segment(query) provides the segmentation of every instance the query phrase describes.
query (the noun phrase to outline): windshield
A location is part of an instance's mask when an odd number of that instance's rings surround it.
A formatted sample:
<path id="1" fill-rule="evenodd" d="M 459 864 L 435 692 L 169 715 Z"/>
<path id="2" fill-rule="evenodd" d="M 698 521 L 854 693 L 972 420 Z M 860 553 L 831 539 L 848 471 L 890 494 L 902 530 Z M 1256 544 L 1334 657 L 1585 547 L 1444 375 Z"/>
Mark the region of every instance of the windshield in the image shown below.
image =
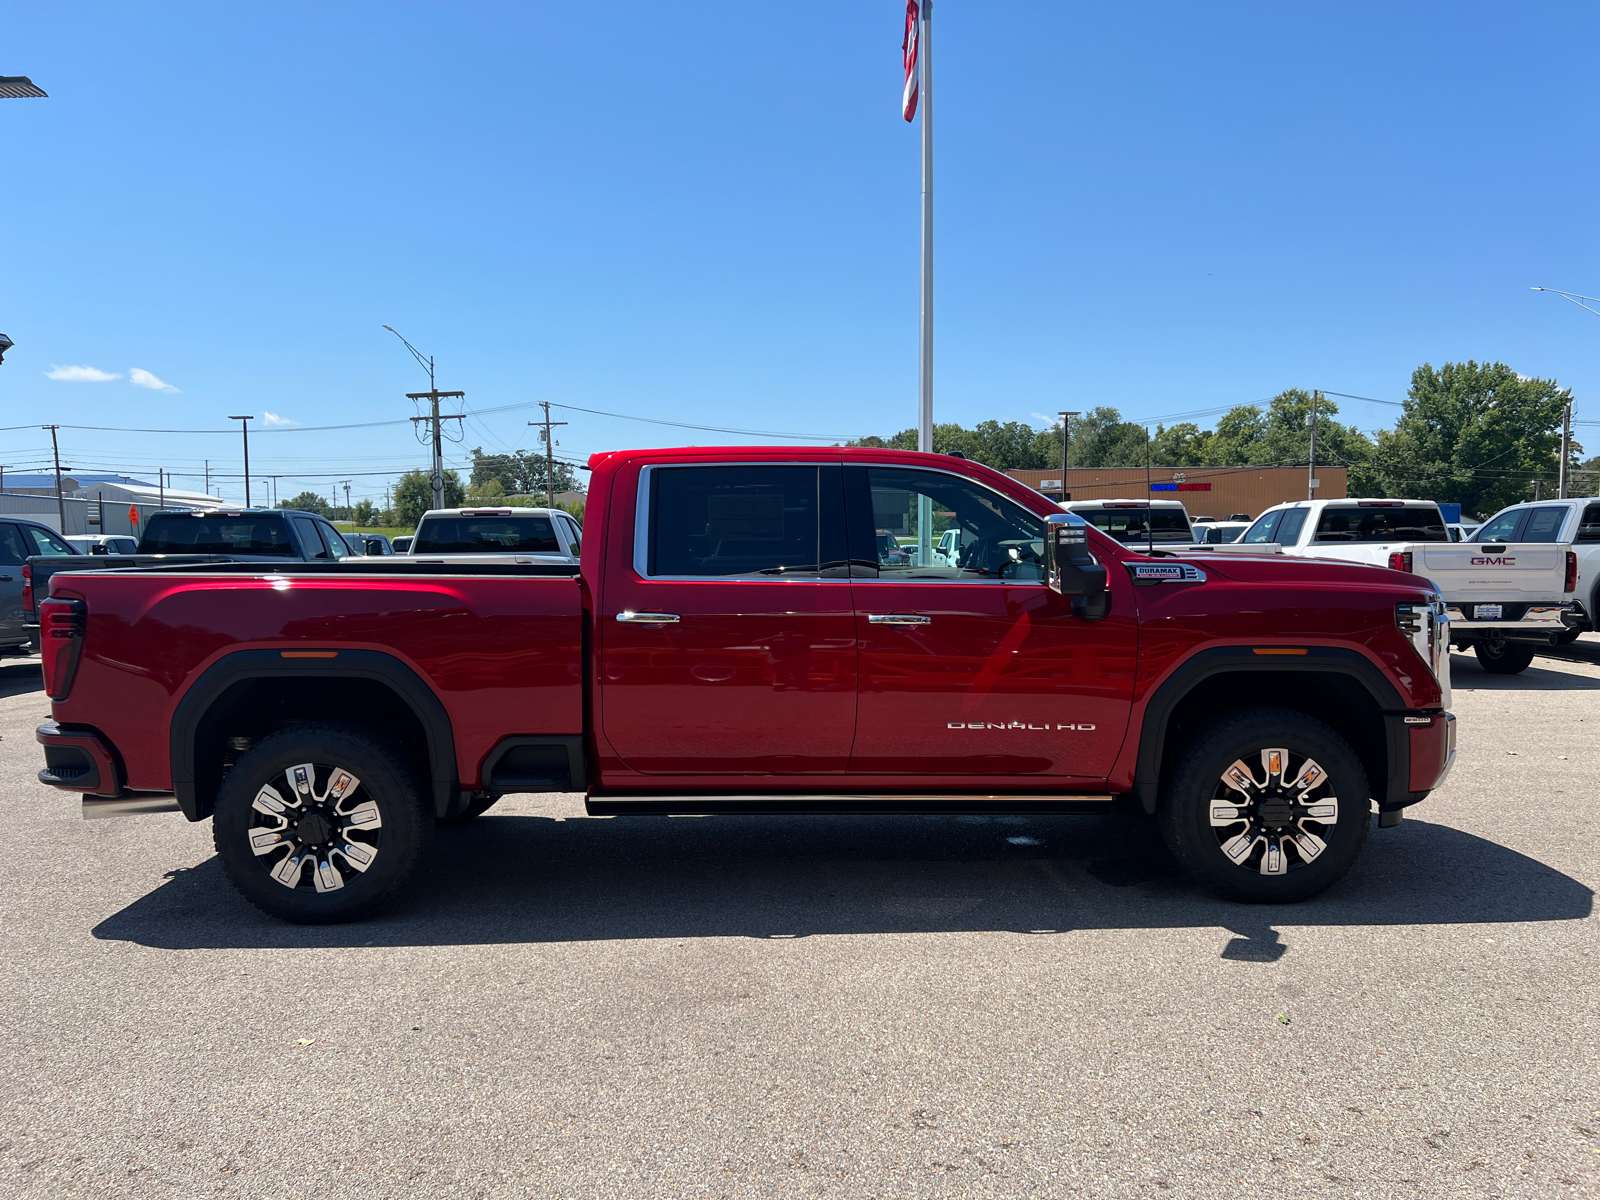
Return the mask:
<path id="1" fill-rule="evenodd" d="M 1406 505 L 1391 507 L 1331 507 L 1324 510 L 1318 523 L 1314 540 L 1319 543 L 1412 541 L 1419 542 L 1446 542 L 1451 539 L 1436 505 Z"/>
<path id="2" fill-rule="evenodd" d="M 1181 509 L 1153 508 L 1149 509 L 1074 509 L 1075 513 L 1103 532 L 1123 543 L 1146 542 L 1152 540 L 1156 543 L 1188 543 L 1194 540 L 1185 511 Z"/>
<path id="3" fill-rule="evenodd" d="M 428 517 L 422 525 L 411 548 L 412 554 L 530 552 L 535 553 L 560 553 L 553 525 L 548 517 Z"/>
<path id="4" fill-rule="evenodd" d="M 298 558 L 286 522 L 283 518 L 242 516 L 162 517 L 152 517 L 138 548 L 140 553 L 151 554 L 175 553 L 261 556 Z"/>

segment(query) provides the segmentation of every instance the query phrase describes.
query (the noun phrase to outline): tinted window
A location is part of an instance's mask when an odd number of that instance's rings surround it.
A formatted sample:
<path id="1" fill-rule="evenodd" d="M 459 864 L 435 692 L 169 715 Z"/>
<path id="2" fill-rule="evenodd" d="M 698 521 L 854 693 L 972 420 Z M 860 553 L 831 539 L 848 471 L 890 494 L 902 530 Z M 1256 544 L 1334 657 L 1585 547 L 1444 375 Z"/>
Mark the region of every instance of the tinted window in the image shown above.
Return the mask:
<path id="1" fill-rule="evenodd" d="M 1388 542 L 1399 541 L 1448 542 L 1450 538 L 1437 507 L 1432 505 L 1408 505 L 1393 507 L 1331 507 L 1323 510 L 1314 539 L 1317 543 L 1342 542 Z"/>
<path id="2" fill-rule="evenodd" d="M 1590 504 L 1585 508 L 1577 534 L 1576 540 L 1580 542 L 1600 542 L 1600 504 Z"/>
<path id="3" fill-rule="evenodd" d="M 330 525 L 318 522 L 317 527 L 325 545 L 334 559 L 341 559 L 351 556 L 352 552 L 350 547 L 342 535 Z"/>
<path id="4" fill-rule="evenodd" d="M 1518 540 L 1516 535 L 1527 514 L 1527 510 L 1518 509 L 1505 512 L 1493 518 L 1479 529 L 1473 540 L 1478 543 L 1503 542 Z"/>
<path id="5" fill-rule="evenodd" d="M 513 518 L 501 516 L 467 517 L 428 517 L 420 528 L 412 547 L 412 553 L 559 553 L 559 546 L 550 519 L 543 516 Z"/>
<path id="6" fill-rule="evenodd" d="M 935 472 L 872 468 L 867 471 L 872 506 L 879 579 L 991 582 L 1042 581 L 1043 519 L 974 482 Z M 928 542 L 934 547 L 948 529 L 959 529 L 960 544 L 953 564 L 930 555 L 931 563 L 920 563 L 923 519 L 929 521 Z"/>
<path id="7" fill-rule="evenodd" d="M 1153 541 L 1157 544 L 1189 543 L 1193 540 L 1186 514 L 1180 509 L 1153 508 L 1149 509 L 1072 509 L 1079 516 L 1118 541 L 1129 544 Z"/>
<path id="8" fill-rule="evenodd" d="M 331 558 L 326 545 L 318 530 L 317 524 L 312 518 L 296 516 L 292 519 L 306 555 L 309 559 L 327 560 Z"/>
<path id="9" fill-rule="evenodd" d="M 1568 511 L 1566 505 L 1558 507 L 1543 507 L 1532 509 L 1527 523 L 1517 539 L 1524 542 L 1557 542 Z"/>
<path id="10" fill-rule="evenodd" d="M 70 555 L 75 553 L 67 543 L 53 533 L 40 527 L 25 525 L 20 527 L 26 541 L 34 547 L 29 553 L 33 555 Z"/>
<path id="11" fill-rule="evenodd" d="M 9 524 L 0 524 L 0 564 L 11 565 L 20 564 L 32 552 L 25 547 L 21 536 L 16 526 Z"/>
<path id="12" fill-rule="evenodd" d="M 764 466 L 664 468 L 651 471 L 648 573 L 653 576 L 730 576 L 816 573 L 819 569 L 820 509 L 816 466 Z"/>
<path id="13" fill-rule="evenodd" d="M 572 550 L 575 555 L 581 550 L 582 534 L 582 529 L 575 519 L 567 518 L 567 527 Z"/>
<path id="14" fill-rule="evenodd" d="M 1241 541 L 1245 543 L 1262 544 L 1274 542 L 1276 530 L 1283 510 L 1276 510 L 1262 515 L 1246 532 Z"/>
<path id="15" fill-rule="evenodd" d="M 291 558 L 296 557 L 285 521 L 281 518 L 205 516 L 152 518 L 138 546 L 140 553 L 181 553 L 258 555 Z"/>
<path id="16" fill-rule="evenodd" d="M 1275 535 L 1275 540 L 1282 545 L 1288 546 L 1297 545 L 1310 512 L 1306 507 L 1284 510 Z"/>

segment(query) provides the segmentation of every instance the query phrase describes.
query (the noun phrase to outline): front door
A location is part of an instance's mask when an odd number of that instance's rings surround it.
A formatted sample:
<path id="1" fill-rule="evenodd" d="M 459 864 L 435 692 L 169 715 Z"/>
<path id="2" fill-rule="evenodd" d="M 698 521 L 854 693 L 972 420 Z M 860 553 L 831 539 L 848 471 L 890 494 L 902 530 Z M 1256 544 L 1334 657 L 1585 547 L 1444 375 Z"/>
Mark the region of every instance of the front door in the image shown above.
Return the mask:
<path id="1" fill-rule="evenodd" d="M 886 529 L 907 553 L 883 555 L 869 578 L 854 580 L 861 668 L 857 728 L 850 772 L 909 776 L 1009 776 L 1020 783 L 1037 776 L 1104 780 L 1127 732 L 1138 640 L 1131 585 L 1121 570 L 1111 572 L 1112 612 L 1102 621 L 1074 617 L 1070 602 L 1042 582 L 1043 519 L 967 477 L 938 471 L 850 466 L 846 468 L 851 545 L 876 546 Z M 962 530 L 955 565 L 921 550 L 938 545 L 948 527 Z"/>
<path id="2" fill-rule="evenodd" d="M 25 544 L 16 525 L 0 522 L 0 644 L 8 644 L 24 640 L 24 611 L 22 605 L 22 580 L 21 569 L 25 559 L 34 552 Z"/>
<path id="3" fill-rule="evenodd" d="M 602 729 L 611 749 L 634 771 L 647 774 L 825 774 L 845 771 L 855 728 L 856 664 L 850 582 L 845 560 L 841 470 L 837 463 L 802 464 L 776 462 L 745 465 L 663 465 L 641 470 L 633 562 L 611 561 L 598 616 Z"/>

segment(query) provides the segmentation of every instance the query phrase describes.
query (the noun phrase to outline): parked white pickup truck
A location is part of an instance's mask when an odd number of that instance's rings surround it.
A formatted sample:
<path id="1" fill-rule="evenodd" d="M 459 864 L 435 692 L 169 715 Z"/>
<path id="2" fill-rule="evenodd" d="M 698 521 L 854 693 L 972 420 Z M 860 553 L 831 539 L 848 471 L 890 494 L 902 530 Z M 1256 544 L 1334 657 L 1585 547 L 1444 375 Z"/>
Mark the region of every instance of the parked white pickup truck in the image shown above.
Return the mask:
<path id="1" fill-rule="evenodd" d="M 1575 638 L 1578 632 L 1600 630 L 1600 498 L 1588 497 L 1563 500 L 1529 502 L 1506 507 L 1486 521 L 1473 536 L 1473 542 L 1558 543 L 1572 553 L 1577 575 L 1567 590 L 1572 593 L 1573 611 L 1569 619 L 1571 637 Z"/>
<path id="2" fill-rule="evenodd" d="M 576 521 L 564 511 L 546 508 L 481 507 L 472 508 L 429 510 L 423 516 L 406 554 L 413 558 L 437 558 L 447 555 L 451 561 L 467 561 L 459 556 L 474 556 L 473 561 L 501 561 L 525 564 L 551 563 L 572 565 L 578 563 L 582 532 Z"/>
<path id="3" fill-rule="evenodd" d="M 1576 617 L 1570 594 L 1574 583 L 1573 557 L 1565 547 L 1539 538 L 1489 542 L 1482 534 L 1507 532 L 1505 525 L 1493 531 L 1486 522 L 1476 542 L 1453 543 L 1437 504 L 1427 500 L 1349 499 L 1294 502 L 1268 509 L 1236 544 L 1221 549 L 1247 552 L 1275 544 L 1287 555 L 1340 559 L 1411 572 L 1432 580 L 1446 601 L 1453 642 L 1462 649 L 1473 648 L 1485 669 L 1498 673 L 1517 673 L 1529 666 L 1538 645 L 1566 642 L 1577 635 L 1568 623 Z M 1530 521 L 1516 524 L 1518 532 L 1531 525 Z"/>

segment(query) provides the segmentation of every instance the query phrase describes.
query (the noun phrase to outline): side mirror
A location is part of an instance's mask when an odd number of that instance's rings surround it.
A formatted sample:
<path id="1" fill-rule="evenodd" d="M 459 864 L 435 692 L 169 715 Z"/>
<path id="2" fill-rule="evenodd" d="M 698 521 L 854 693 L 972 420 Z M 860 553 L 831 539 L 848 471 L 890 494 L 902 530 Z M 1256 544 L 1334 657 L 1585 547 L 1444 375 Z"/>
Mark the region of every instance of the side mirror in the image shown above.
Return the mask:
<path id="1" fill-rule="evenodd" d="M 1088 547 L 1087 522 L 1075 514 L 1064 512 L 1047 516 L 1044 544 L 1046 584 L 1054 591 L 1072 599 L 1074 614 L 1091 620 L 1101 619 L 1109 613 L 1106 567 L 1095 560 Z"/>

